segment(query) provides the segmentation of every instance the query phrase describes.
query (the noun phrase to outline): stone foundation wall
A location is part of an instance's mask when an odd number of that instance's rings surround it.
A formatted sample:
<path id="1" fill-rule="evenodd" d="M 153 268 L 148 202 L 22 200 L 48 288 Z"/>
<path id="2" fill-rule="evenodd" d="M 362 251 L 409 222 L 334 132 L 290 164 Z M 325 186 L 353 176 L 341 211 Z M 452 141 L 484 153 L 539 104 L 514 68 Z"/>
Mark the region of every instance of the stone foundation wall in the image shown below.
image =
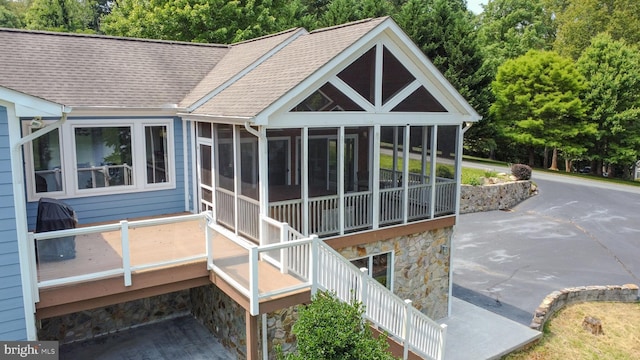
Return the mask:
<path id="1" fill-rule="evenodd" d="M 527 180 L 496 184 L 492 184 L 480 186 L 462 185 L 461 187 L 460 214 L 486 211 L 507 209 L 514 206 L 537 193 L 537 188 L 532 182 Z"/>
<path id="2" fill-rule="evenodd" d="M 267 314 L 267 335 L 268 359 L 276 359 L 276 354 L 275 347 L 280 346 L 284 354 L 292 353 L 296 351 L 297 347 L 296 337 L 292 333 L 293 324 L 298 320 L 298 312 L 299 306 L 294 306 L 289 308 L 280 310 Z M 260 317 L 258 322 L 260 331 L 262 331 L 262 317 Z M 262 343 L 260 346 L 260 358 L 262 358 Z M 260 342 L 262 338 L 262 334 L 260 334 Z"/>
<path id="3" fill-rule="evenodd" d="M 94 338 L 99 336 L 181 316 L 189 314 L 191 310 L 191 303 L 189 290 L 181 291 L 99 308 L 42 320 L 38 333 L 38 339 L 58 341 L 63 344 Z"/>
<path id="4" fill-rule="evenodd" d="M 414 307 L 420 310 L 432 319 L 439 319 L 447 316 L 448 308 L 449 282 L 450 252 L 452 234 L 453 228 L 449 227 L 380 241 L 373 243 L 344 248 L 338 250 L 346 259 L 354 259 L 385 252 L 394 252 L 394 258 L 394 293 L 404 299 L 412 299 Z"/>
<path id="5" fill-rule="evenodd" d="M 639 300 L 638 293 L 638 285 L 632 284 L 628 284 L 620 286 L 590 286 L 567 288 L 559 291 L 555 291 L 547 296 L 536 310 L 532 321 L 530 327 L 541 332 L 545 323 L 555 312 L 570 304 L 592 301 L 634 302 Z"/>
<path id="6" fill-rule="evenodd" d="M 222 345 L 237 355 L 237 359 L 246 359 L 247 355 L 245 319 L 245 310 L 238 304 L 222 291 L 213 285 L 191 289 L 192 314 L 219 339 Z"/>

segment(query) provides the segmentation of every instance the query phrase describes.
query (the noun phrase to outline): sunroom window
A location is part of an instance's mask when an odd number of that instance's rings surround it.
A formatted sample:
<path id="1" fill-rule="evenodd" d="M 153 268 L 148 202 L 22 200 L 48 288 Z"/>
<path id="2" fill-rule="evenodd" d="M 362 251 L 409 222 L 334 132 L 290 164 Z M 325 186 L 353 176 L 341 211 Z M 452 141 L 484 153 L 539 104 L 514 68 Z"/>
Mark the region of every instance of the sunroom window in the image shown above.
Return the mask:
<path id="1" fill-rule="evenodd" d="M 392 252 L 371 255 L 363 258 L 352 260 L 351 263 L 361 269 L 366 267 L 368 275 L 373 278 L 388 289 L 392 289 L 393 283 L 392 284 L 393 275 L 392 271 L 393 267 Z"/>
<path id="2" fill-rule="evenodd" d="M 36 201 L 41 196 L 53 196 L 59 198 L 110 194 L 175 188 L 175 165 L 173 161 L 173 120 L 134 120 L 130 119 L 110 120 L 92 120 L 70 119 L 59 128 L 37 138 L 25 147 L 26 169 L 29 201 Z M 25 133 L 34 132 L 30 128 L 31 120 L 24 120 L 23 127 Z M 54 121 L 46 121 L 44 126 L 49 126 Z"/>

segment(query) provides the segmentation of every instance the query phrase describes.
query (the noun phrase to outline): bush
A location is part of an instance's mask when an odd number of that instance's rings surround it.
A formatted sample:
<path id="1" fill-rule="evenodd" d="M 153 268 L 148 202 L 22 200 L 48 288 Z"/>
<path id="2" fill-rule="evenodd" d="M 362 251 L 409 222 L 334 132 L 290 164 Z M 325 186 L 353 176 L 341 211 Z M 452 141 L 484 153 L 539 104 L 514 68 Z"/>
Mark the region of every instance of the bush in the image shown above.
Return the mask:
<path id="1" fill-rule="evenodd" d="M 285 358 L 280 349 L 277 359 L 299 360 L 395 360 L 391 353 L 387 352 L 388 344 L 385 336 L 380 336 L 377 340 L 373 335 L 371 330 L 363 319 L 364 308 L 361 303 L 356 302 L 349 304 L 340 301 L 331 292 L 318 292 L 314 297 L 311 304 L 301 309 L 299 317 L 293 327 L 293 334 L 296 334 L 298 354 L 288 354 Z"/>
<path id="2" fill-rule="evenodd" d="M 455 178 L 454 177 L 454 173 L 452 167 L 446 165 L 439 164 L 436 168 L 436 177 L 451 179 Z"/>
<path id="3" fill-rule="evenodd" d="M 532 170 L 530 166 L 522 164 L 513 164 L 511 167 L 511 172 L 514 177 L 518 180 L 529 180 L 531 177 Z"/>

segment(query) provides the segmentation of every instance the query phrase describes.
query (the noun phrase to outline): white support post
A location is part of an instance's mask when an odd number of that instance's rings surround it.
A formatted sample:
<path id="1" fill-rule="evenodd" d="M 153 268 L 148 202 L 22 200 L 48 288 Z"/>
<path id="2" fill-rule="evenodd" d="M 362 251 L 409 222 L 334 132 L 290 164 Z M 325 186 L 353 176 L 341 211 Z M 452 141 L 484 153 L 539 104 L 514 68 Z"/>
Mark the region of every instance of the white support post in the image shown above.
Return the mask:
<path id="1" fill-rule="evenodd" d="M 303 231 L 304 235 L 309 235 L 309 220 L 309 203 L 308 170 L 308 158 L 309 154 L 308 147 L 308 142 L 309 130 L 307 126 L 302 129 L 301 154 L 302 152 L 301 163 L 301 185 L 302 207 L 303 205 L 302 214 L 302 219 Z"/>
<path id="2" fill-rule="evenodd" d="M 209 219 L 205 216 L 205 223 L 206 221 L 205 228 L 206 247 L 207 261 L 207 269 L 212 271 L 213 267 L 213 257 L 212 230 L 209 223 Z"/>
<path id="3" fill-rule="evenodd" d="M 412 327 L 411 319 L 412 303 L 411 299 L 405 299 L 404 320 L 404 324 L 403 343 L 404 347 L 403 352 L 403 359 L 408 359 L 408 353 L 410 349 L 410 339 Z"/>
<path id="4" fill-rule="evenodd" d="M 264 222 L 262 220 L 262 216 L 269 216 L 269 199 L 268 192 L 269 194 L 268 173 L 269 162 L 268 149 L 268 140 L 265 127 L 261 126 L 258 131 L 260 135 L 258 139 L 258 145 L 259 149 L 258 154 L 258 162 L 259 172 L 258 176 L 259 182 L 259 199 L 260 205 L 259 216 L 260 220 L 259 233 L 259 240 L 261 244 L 266 240 L 267 234 Z"/>
<path id="5" fill-rule="evenodd" d="M 120 221 L 121 229 L 121 237 L 122 255 L 122 259 L 124 274 L 124 283 L 126 287 L 130 286 L 132 285 L 131 270 L 130 250 L 129 231 L 128 221 L 125 220 Z"/>
<path id="6" fill-rule="evenodd" d="M 432 129 L 431 140 L 431 171 L 430 184 L 431 190 L 430 213 L 430 218 L 435 218 L 435 206 L 438 199 L 436 197 L 436 180 L 437 146 L 437 138 L 438 126 L 434 125 Z"/>
<path id="7" fill-rule="evenodd" d="M 403 179 L 402 183 L 403 191 L 403 223 L 407 224 L 408 220 L 409 193 L 408 186 L 409 182 L 410 144 L 410 126 L 406 124 L 405 129 L 403 143 Z"/>
<path id="8" fill-rule="evenodd" d="M 280 254 L 281 274 L 287 274 L 289 265 L 288 263 L 289 255 L 288 257 L 290 247 L 280 249 Z M 287 242 L 288 240 L 289 227 L 287 223 L 283 223 L 280 233 L 280 242 L 283 244 Z"/>
<path id="9" fill-rule="evenodd" d="M 338 223 L 339 227 L 340 235 L 344 235 L 345 223 L 345 215 L 344 192 L 344 158 L 345 150 L 344 152 L 345 140 L 345 126 L 340 126 L 338 132 L 337 155 L 337 172 L 338 176 L 337 180 L 338 184 L 337 184 L 339 204 L 339 221 Z"/>
<path id="10" fill-rule="evenodd" d="M 373 142 L 372 149 L 373 163 L 371 164 L 372 184 L 372 207 L 373 211 L 372 218 L 372 227 L 374 230 L 379 228 L 380 200 L 380 163 L 381 129 L 381 125 L 374 125 L 372 133 Z"/>
<path id="11" fill-rule="evenodd" d="M 190 190 L 189 179 L 188 173 L 189 175 L 190 164 L 188 160 L 189 149 L 188 144 L 188 132 L 189 122 L 185 120 L 181 120 L 182 130 L 182 141 L 183 159 L 182 157 L 183 165 L 183 175 L 182 173 L 185 188 L 184 193 L 184 211 L 189 211 L 189 196 L 191 191 L 194 191 L 193 196 L 196 197 L 195 192 L 195 188 Z M 192 162 L 195 166 L 195 157 Z M 194 209 L 194 211 L 198 212 L 198 209 Z M 192 142 L 192 148 L 194 145 Z"/>
<path id="12" fill-rule="evenodd" d="M 241 182 L 239 169 L 241 152 L 240 146 L 241 146 L 239 134 L 238 130 L 236 125 L 232 125 L 232 130 L 233 158 L 234 186 L 234 231 L 237 236 L 239 233 L 239 223 L 238 212 L 239 196 Z"/>
<path id="13" fill-rule="evenodd" d="M 317 235 L 312 235 L 311 251 L 309 264 L 310 268 L 309 270 L 311 286 L 311 296 L 313 296 L 317 293 L 318 287 L 319 258 L 319 239 Z"/>
<path id="14" fill-rule="evenodd" d="M 259 314 L 259 297 L 258 264 L 258 247 L 252 247 L 249 252 L 249 264 L 250 268 L 249 279 L 250 309 L 251 316 L 255 316 Z"/>
<path id="15" fill-rule="evenodd" d="M 367 280 L 368 274 L 368 268 L 364 267 L 360 268 L 360 272 L 361 270 L 360 282 L 361 286 L 360 287 L 360 299 L 359 299 L 362 304 L 365 305 L 365 311 L 367 310 L 366 306 L 368 294 L 368 284 Z"/>
<path id="16" fill-rule="evenodd" d="M 393 170 L 392 175 L 393 187 L 397 187 L 397 180 L 398 154 L 398 127 L 394 125 L 393 130 L 393 149 L 392 170 Z"/>
<path id="17" fill-rule="evenodd" d="M 446 344 L 447 330 L 447 326 L 446 324 L 442 324 L 440 325 L 441 331 L 441 333 L 439 345 L 438 349 L 437 360 L 441 360 L 444 359 L 444 352 Z"/>

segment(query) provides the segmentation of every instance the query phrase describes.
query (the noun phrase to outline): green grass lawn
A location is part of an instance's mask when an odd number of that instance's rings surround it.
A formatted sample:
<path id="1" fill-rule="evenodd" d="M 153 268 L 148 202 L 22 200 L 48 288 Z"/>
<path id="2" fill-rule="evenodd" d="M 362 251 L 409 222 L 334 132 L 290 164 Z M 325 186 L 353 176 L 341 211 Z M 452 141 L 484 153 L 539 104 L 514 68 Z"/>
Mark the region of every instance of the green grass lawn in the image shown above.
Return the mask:
<path id="1" fill-rule="evenodd" d="M 481 169 L 469 168 L 463 168 L 461 177 L 462 179 L 462 184 L 471 185 L 481 185 L 482 181 L 481 178 L 496 177 L 497 173 L 493 171 L 489 171 Z M 455 174 L 455 170 L 452 165 L 444 164 L 437 164 L 436 171 L 436 176 L 450 178 Z M 380 157 L 380 167 L 384 169 L 393 169 L 393 156 L 381 154 Z M 420 160 L 414 159 L 409 159 L 409 172 L 421 174 L 421 164 Z M 402 170 L 404 165 L 403 159 L 399 159 L 397 166 L 398 170 Z M 427 175 L 429 175 L 431 169 L 430 164 L 427 164 Z"/>

